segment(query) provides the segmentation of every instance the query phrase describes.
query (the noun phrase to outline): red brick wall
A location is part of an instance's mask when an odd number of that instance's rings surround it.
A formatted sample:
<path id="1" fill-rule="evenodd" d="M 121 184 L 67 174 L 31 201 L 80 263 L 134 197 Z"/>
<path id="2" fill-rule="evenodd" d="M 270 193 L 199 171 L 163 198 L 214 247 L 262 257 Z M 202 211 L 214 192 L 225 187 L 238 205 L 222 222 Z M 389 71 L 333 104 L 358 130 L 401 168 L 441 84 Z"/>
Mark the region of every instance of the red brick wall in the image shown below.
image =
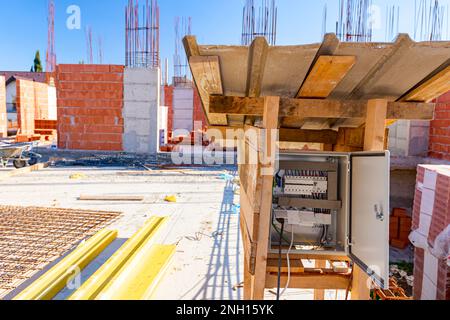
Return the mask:
<path id="1" fill-rule="evenodd" d="M 17 115 L 19 130 L 18 135 L 26 136 L 30 136 L 34 135 L 35 108 L 35 84 L 33 81 L 18 79 L 16 82 L 16 93 Z"/>
<path id="2" fill-rule="evenodd" d="M 208 122 L 207 121 L 206 116 L 204 112 L 201 100 L 197 89 L 195 87 L 194 89 L 194 112 L 193 117 L 194 125 L 195 123 L 196 122 L 202 122 L 202 127 L 204 130 L 206 126 Z M 195 128 L 195 124 L 194 126 L 194 128 Z"/>
<path id="3" fill-rule="evenodd" d="M 6 92 L 5 81 L 5 77 L 1 76 L 0 77 L 0 138 L 5 137 L 7 137 L 7 122 L 6 103 Z"/>
<path id="4" fill-rule="evenodd" d="M 48 119 L 49 114 L 48 101 L 49 98 L 48 93 L 48 85 L 45 83 L 34 82 L 35 98 L 35 118 L 37 119 L 41 119 L 45 120 Z"/>
<path id="5" fill-rule="evenodd" d="M 116 65 L 58 65 L 57 70 L 58 114 L 58 124 L 59 148 L 63 149 L 82 150 L 115 151 L 123 151 L 122 137 L 124 128 L 124 121 L 122 116 L 124 87 L 123 83 L 124 67 Z"/>
<path id="6" fill-rule="evenodd" d="M 450 91 L 448 93 L 437 99 L 436 109 L 435 114 L 435 119 L 431 122 L 430 141 L 430 149 L 429 156 L 434 158 L 446 160 L 450 160 Z"/>
<path id="7" fill-rule="evenodd" d="M 172 86 L 165 85 L 164 88 L 164 102 L 166 107 L 167 105 L 168 109 L 168 131 L 171 132 L 173 131 L 173 120 L 174 116 L 173 109 L 173 95 L 174 87 Z"/>

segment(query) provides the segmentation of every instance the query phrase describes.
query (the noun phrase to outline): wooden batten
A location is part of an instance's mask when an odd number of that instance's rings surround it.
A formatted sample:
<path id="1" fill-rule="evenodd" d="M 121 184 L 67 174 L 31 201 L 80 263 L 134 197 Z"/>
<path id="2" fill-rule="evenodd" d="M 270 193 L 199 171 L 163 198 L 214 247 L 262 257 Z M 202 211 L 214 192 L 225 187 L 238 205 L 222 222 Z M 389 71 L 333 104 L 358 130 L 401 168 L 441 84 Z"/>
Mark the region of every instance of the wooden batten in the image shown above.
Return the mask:
<path id="1" fill-rule="evenodd" d="M 299 91 L 297 97 L 302 98 L 327 98 L 347 74 L 355 64 L 356 60 L 355 56 L 320 56 Z"/>
<path id="2" fill-rule="evenodd" d="M 361 119 L 366 120 L 368 100 L 333 100 L 311 99 L 301 99 L 281 98 L 279 116 L 283 118 L 287 117 L 304 118 L 336 118 L 341 119 L 350 118 Z M 210 98 L 210 110 L 212 113 L 237 115 L 256 116 L 262 117 L 264 112 L 264 98 L 259 98 L 228 96 L 216 96 L 212 95 Z M 395 120 L 433 120 L 435 104 L 429 103 L 399 102 L 388 102 L 386 114 L 386 119 Z"/>
<path id="3" fill-rule="evenodd" d="M 408 101 L 429 102 L 442 95 L 446 93 L 450 89 L 448 89 L 450 81 L 450 66 L 447 67 L 418 86 L 405 96 L 401 101 Z"/>

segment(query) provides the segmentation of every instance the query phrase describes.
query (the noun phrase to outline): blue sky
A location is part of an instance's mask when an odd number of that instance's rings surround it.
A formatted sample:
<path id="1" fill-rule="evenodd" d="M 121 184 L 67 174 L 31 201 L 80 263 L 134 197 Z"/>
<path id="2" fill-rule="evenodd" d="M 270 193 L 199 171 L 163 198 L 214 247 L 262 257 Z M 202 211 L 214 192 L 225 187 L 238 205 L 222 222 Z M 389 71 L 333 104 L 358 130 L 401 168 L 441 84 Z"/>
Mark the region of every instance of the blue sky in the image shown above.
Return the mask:
<path id="1" fill-rule="evenodd" d="M 56 50 L 58 63 L 77 63 L 86 59 L 86 45 L 84 28 L 88 25 L 92 27 L 94 38 L 103 37 L 103 63 L 124 64 L 124 8 L 127 0 L 55 0 L 56 10 L 55 30 L 56 34 Z M 159 0 L 161 15 L 161 57 L 172 59 L 174 48 L 174 17 L 179 16 L 191 16 L 193 21 L 193 33 L 197 36 L 199 43 L 212 44 L 239 44 L 240 40 L 243 0 Z M 0 16 L 0 38 L 2 43 L 0 53 L 0 70 L 30 70 L 36 49 L 40 50 L 42 59 L 45 60 L 47 41 L 47 0 L 0 0 L 1 7 Z M 320 42 L 322 35 L 322 19 L 324 4 L 328 6 L 328 32 L 334 32 L 339 0 L 277 0 L 278 10 L 278 45 Z M 395 4 L 401 7 L 400 32 L 414 33 L 414 0 L 374 0 L 374 4 L 379 6 L 383 22 L 386 6 Z M 70 5 L 78 5 L 81 10 L 81 30 L 68 30 L 65 24 L 69 15 L 65 12 Z M 374 41 L 385 41 L 384 22 L 375 30 Z M 441 0 L 442 5 L 449 6 L 450 0 Z M 446 25 L 444 35 L 448 35 Z"/>

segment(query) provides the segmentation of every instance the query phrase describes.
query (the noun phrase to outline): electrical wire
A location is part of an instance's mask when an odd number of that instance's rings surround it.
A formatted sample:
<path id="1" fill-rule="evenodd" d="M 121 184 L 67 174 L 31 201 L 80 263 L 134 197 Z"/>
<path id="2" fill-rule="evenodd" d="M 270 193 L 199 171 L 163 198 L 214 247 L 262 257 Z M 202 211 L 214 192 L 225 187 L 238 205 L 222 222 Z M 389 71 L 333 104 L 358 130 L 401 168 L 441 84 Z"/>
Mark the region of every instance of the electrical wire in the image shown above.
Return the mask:
<path id="1" fill-rule="evenodd" d="M 294 242 L 294 229 L 292 226 L 291 231 L 291 241 L 289 249 L 287 253 L 287 261 L 288 273 L 288 277 L 286 285 L 282 292 L 281 291 L 280 297 L 283 296 L 289 287 L 290 283 L 291 275 L 290 254 L 292 250 Z"/>
<path id="2" fill-rule="evenodd" d="M 282 242 L 283 240 L 281 235 L 282 235 L 284 231 L 284 227 L 285 221 L 284 219 L 281 219 L 280 224 L 281 222 L 281 231 L 279 245 L 279 250 L 278 269 L 277 289 L 277 301 L 281 300 L 280 299 L 281 281 L 281 277 L 282 259 Z"/>

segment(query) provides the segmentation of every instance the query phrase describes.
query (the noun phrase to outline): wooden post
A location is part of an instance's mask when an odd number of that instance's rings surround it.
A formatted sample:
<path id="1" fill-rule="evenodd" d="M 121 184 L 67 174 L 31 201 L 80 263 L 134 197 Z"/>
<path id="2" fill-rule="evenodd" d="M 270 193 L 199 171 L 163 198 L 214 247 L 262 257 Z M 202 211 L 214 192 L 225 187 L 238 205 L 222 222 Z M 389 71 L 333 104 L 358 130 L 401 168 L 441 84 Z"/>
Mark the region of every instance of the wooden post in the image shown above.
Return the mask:
<path id="1" fill-rule="evenodd" d="M 351 299 L 354 300 L 370 300 L 370 288 L 368 287 L 369 281 L 369 277 L 360 267 L 355 264 L 354 263 L 353 270 L 353 275 L 351 295 Z"/>
<path id="2" fill-rule="evenodd" d="M 325 290 L 321 289 L 315 289 L 314 292 L 314 300 L 325 300 Z M 315 267 L 319 269 L 326 268 L 326 261 L 324 260 L 316 260 L 315 263 Z"/>
<path id="3" fill-rule="evenodd" d="M 262 180 L 261 204 L 259 217 L 256 258 L 255 265 L 256 265 L 255 274 L 252 280 L 252 300 L 263 300 L 266 282 L 267 262 L 271 221 L 272 196 L 273 180 L 273 174 L 271 175 L 263 175 L 257 178 Z M 262 174 L 273 171 L 275 163 L 275 155 L 271 154 L 272 140 L 272 129 L 278 129 L 278 121 L 280 101 L 280 97 L 264 97 L 264 109 L 263 124 L 265 131 L 266 148 L 261 151 L 272 160 L 268 163 L 264 164 L 261 169 Z"/>
<path id="4" fill-rule="evenodd" d="M 385 128 L 386 120 L 387 113 L 388 101 L 384 99 L 376 99 L 372 100 L 369 100 L 367 110 L 366 125 L 364 145 L 364 151 L 379 151 L 384 150 L 385 144 L 385 136 L 386 132 Z"/>

